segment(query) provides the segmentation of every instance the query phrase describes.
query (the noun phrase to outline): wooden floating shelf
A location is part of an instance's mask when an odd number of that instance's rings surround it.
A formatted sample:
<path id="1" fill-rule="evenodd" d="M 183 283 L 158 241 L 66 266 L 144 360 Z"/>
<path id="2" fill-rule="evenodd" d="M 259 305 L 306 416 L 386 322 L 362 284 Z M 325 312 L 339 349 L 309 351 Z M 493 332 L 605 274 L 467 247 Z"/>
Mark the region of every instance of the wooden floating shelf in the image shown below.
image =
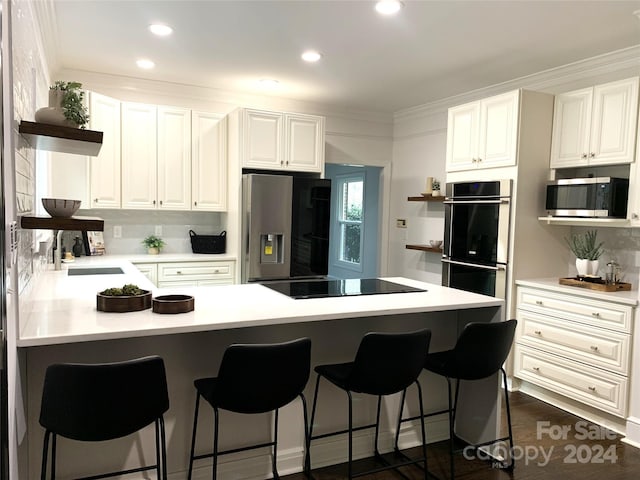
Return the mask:
<path id="1" fill-rule="evenodd" d="M 97 156 L 101 148 L 103 140 L 103 132 L 76 128 L 25 121 L 21 121 L 19 127 L 19 131 L 32 147 L 39 150 L 44 150 L 65 153 L 93 156 Z"/>
<path id="2" fill-rule="evenodd" d="M 104 219 L 93 217 L 66 217 L 68 218 L 52 217 L 21 216 L 21 228 L 26 229 L 64 230 L 71 231 L 104 231 Z"/>
<path id="3" fill-rule="evenodd" d="M 435 196 L 437 197 L 429 196 L 424 196 L 420 195 L 422 196 L 410 196 L 406 199 L 409 201 L 430 202 L 443 202 L 445 198 L 444 196 Z"/>
<path id="4" fill-rule="evenodd" d="M 410 244 L 405 246 L 406 249 L 424 251 L 426 252 L 443 253 L 443 252 L 442 248 L 435 248 L 428 245 L 410 245 Z"/>

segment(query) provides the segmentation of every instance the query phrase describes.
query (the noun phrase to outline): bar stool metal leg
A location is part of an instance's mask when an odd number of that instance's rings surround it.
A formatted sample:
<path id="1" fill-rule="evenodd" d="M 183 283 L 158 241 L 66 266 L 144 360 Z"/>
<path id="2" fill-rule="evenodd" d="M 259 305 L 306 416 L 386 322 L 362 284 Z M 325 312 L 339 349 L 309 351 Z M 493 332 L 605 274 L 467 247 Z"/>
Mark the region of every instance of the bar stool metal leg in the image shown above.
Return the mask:
<path id="1" fill-rule="evenodd" d="M 351 480 L 353 479 L 352 463 L 353 457 L 353 449 L 352 445 L 353 441 L 353 430 L 352 432 L 353 418 L 352 395 L 350 391 L 347 390 L 346 392 L 348 396 L 348 420 L 349 424 L 348 433 L 348 443 L 349 441 L 348 450 L 348 479 Z"/>
<path id="2" fill-rule="evenodd" d="M 217 480 L 217 471 L 218 449 L 218 444 L 219 422 L 219 412 L 217 407 L 214 407 L 214 434 L 213 457 L 213 471 L 212 480 Z"/>
<path id="3" fill-rule="evenodd" d="M 273 443 L 272 466 L 272 473 L 275 480 L 279 480 L 279 476 L 277 472 L 277 453 L 278 431 L 278 427 L 279 409 L 276 409 L 274 416 L 274 436 Z"/>
<path id="4" fill-rule="evenodd" d="M 192 433 L 192 440 L 191 445 L 189 466 L 187 479 L 191 480 L 193 467 L 195 449 L 195 445 L 197 426 L 199 407 L 200 394 L 196 392 L 196 398 L 194 418 Z"/>

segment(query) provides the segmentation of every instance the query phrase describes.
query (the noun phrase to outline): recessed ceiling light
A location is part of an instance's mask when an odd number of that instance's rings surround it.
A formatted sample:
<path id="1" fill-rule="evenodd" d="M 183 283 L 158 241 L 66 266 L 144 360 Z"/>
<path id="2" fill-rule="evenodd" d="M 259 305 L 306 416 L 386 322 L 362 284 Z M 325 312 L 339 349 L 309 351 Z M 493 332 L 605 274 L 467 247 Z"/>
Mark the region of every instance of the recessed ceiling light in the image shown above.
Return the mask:
<path id="1" fill-rule="evenodd" d="M 155 64 L 153 61 L 146 59 L 140 59 L 136 61 L 136 63 L 139 68 L 146 69 L 150 69 L 154 68 Z"/>
<path id="2" fill-rule="evenodd" d="M 162 24 L 152 24 L 147 28 L 154 34 L 160 36 L 165 36 L 170 35 L 173 31 L 173 30 L 170 26 Z"/>
<path id="3" fill-rule="evenodd" d="M 381 0 L 376 3 L 375 9 L 379 13 L 385 15 L 391 15 L 396 13 L 403 7 L 403 3 L 398 0 Z"/>
<path id="4" fill-rule="evenodd" d="M 316 51 L 310 50 L 309 51 L 305 51 L 301 56 L 301 57 L 304 61 L 312 63 L 320 60 L 322 56 L 322 54 Z"/>

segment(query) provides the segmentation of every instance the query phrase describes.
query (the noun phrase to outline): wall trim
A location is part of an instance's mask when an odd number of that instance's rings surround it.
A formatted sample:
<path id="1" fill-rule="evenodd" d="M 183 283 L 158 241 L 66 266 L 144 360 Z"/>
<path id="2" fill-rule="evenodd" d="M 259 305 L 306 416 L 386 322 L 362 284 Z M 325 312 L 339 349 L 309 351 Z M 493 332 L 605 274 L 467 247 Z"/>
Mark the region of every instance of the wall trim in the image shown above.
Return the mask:
<path id="1" fill-rule="evenodd" d="M 469 102 L 478 98 L 487 97 L 518 88 L 541 89 L 560 84 L 582 79 L 586 77 L 627 68 L 640 67 L 640 44 L 600 55 L 513 79 L 500 83 L 449 97 L 425 104 L 397 111 L 394 115 L 394 121 L 406 121 L 445 111 L 452 106 Z"/>

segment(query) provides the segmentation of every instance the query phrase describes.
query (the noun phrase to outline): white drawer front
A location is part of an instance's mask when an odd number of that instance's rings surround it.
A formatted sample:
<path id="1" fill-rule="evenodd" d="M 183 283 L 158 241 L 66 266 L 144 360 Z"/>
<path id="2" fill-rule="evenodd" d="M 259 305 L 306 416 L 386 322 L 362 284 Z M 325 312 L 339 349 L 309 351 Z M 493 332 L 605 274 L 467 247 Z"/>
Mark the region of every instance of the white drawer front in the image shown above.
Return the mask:
<path id="1" fill-rule="evenodd" d="M 158 276 L 159 282 L 209 280 L 227 278 L 233 278 L 233 266 L 232 262 L 193 262 L 191 263 L 167 263 L 159 264 L 159 269 Z"/>
<path id="2" fill-rule="evenodd" d="M 625 417 L 627 408 L 627 378 L 549 354 L 521 345 L 516 344 L 515 351 L 515 375 L 520 378 L 599 409 L 621 417 Z"/>
<path id="3" fill-rule="evenodd" d="M 607 369 L 628 376 L 629 361 L 630 335 L 609 330 L 602 329 L 542 315 L 524 310 L 517 310 L 518 324 L 518 342 L 549 352 L 561 355 L 586 364 Z"/>
<path id="4" fill-rule="evenodd" d="M 584 296 L 568 295 L 522 287 L 518 287 L 518 309 L 534 311 L 559 318 L 573 320 L 595 326 L 629 333 L 631 324 L 633 307 L 609 302 L 594 300 Z"/>

